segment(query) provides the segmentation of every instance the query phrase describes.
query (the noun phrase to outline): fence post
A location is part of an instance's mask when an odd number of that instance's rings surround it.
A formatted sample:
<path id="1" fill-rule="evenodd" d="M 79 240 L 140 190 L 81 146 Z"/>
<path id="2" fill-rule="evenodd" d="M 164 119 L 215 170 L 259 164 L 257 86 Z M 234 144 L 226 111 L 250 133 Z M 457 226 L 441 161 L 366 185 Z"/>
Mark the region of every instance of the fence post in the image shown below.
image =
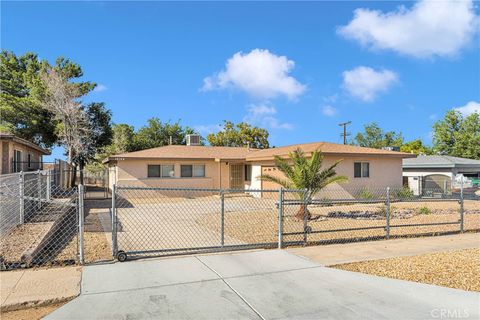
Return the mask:
<path id="1" fill-rule="evenodd" d="M 460 232 L 463 233 L 464 231 L 464 180 L 463 175 L 461 180 L 460 197 Z"/>
<path id="2" fill-rule="evenodd" d="M 224 234 L 225 216 L 225 204 L 224 189 L 220 190 L 221 202 L 221 245 L 223 248 L 224 244 Z"/>
<path id="3" fill-rule="evenodd" d="M 46 200 L 48 200 L 48 202 L 51 198 L 51 170 L 47 170 L 46 173 Z"/>
<path id="4" fill-rule="evenodd" d="M 117 188 L 116 184 L 113 184 L 112 189 L 112 205 L 111 209 L 112 221 L 112 253 L 114 258 L 116 257 L 118 252 L 117 241 L 117 227 L 116 206 L 116 194 Z"/>
<path id="5" fill-rule="evenodd" d="M 78 189 L 79 192 L 78 195 L 79 223 L 79 256 L 80 264 L 84 265 L 84 200 L 83 196 L 84 190 L 84 186 L 79 184 Z"/>
<path id="6" fill-rule="evenodd" d="M 284 192 L 283 188 L 280 188 L 279 191 L 278 210 L 278 249 L 282 249 L 283 243 L 283 208 Z"/>
<path id="7" fill-rule="evenodd" d="M 390 202 L 390 187 L 387 187 L 386 194 L 386 225 L 385 229 L 386 233 L 386 239 L 389 239 L 390 237 L 390 209 L 391 211 Z"/>
<path id="8" fill-rule="evenodd" d="M 41 201 L 42 197 L 42 193 L 41 176 L 40 169 L 38 169 L 37 172 L 37 194 L 38 198 L 37 205 L 37 209 L 40 209 L 41 207 L 42 202 Z"/>
<path id="9" fill-rule="evenodd" d="M 308 207 L 307 209 L 308 202 L 307 198 L 308 194 L 308 190 L 306 189 L 304 190 L 303 209 L 304 227 L 304 246 L 307 242 L 308 226 Z"/>
<path id="10" fill-rule="evenodd" d="M 24 186 L 25 181 L 24 176 L 24 172 L 22 171 L 20 172 L 19 181 L 19 190 L 20 196 L 19 203 L 20 201 L 19 216 L 19 224 L 24 224 L 25 203 L 24 199 L 25 193 L 25 184 Z"/>

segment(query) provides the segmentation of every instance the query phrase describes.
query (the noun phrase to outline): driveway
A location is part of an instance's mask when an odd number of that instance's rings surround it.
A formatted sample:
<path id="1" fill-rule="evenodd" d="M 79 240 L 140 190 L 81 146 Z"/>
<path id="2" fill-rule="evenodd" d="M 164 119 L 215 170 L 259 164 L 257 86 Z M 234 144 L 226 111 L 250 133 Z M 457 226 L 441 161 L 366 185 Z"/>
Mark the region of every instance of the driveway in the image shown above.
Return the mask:
<path id="1" fill-rule="evenodd" d="M 480 295 L 476 293 L 367 275 L 323 267 L 306 259 L 282 250 L 267 250 L 237 253 L 206 255 L 177 258 L 155 259 L 84 267 L 81 295 L 48 316 L 47 319 L 272 319 L 361 319 L 431 319 L 440 318 L 441 314 L 460 315 L 464 319 L 475 319 L 479 318 L 478 303 Z"/>

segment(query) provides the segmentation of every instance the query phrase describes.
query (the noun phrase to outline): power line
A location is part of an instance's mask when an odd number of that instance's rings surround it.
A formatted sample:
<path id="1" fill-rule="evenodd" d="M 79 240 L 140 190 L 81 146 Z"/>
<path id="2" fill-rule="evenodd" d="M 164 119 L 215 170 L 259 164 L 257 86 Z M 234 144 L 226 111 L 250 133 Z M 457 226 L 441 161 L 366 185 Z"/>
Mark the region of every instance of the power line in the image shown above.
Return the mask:
<path id="1" fill-rule="evenodd" d="M 347 121 L 349 122 L 344 122 L 339 124 L 339 126 L 343 126 L 343 133 L 340 134 L 341 137 L 343 137 L 344 143 L 345 146 L 347 143 L 347 136 L 349 136 L 352 134 L 348 132 L 347 131 L 347 127 L 350 123 L 351 125 L 351 121 Z"/>

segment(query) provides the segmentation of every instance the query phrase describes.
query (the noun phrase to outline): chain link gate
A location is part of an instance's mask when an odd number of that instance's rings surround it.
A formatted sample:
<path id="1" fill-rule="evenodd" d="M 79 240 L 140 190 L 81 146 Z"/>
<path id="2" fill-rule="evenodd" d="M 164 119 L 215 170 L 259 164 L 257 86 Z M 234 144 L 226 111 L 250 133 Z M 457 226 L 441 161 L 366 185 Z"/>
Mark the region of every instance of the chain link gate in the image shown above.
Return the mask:
<path id="1" fill-rule="evenodd" d="M 438 198 L 415 196 L 406 188 L 349 189 L 333 186 L 311 196 L 307 190 L 238 190 L 113 186 L 111 211 L 112 225 L 112 254 L 121 262 L 129 257 L 174 255 L 260 248 L 281 248 L 286 246 L 339 243 L 347 242 L 463 232 L 465 216 L 467 212 L 469 230 L 480 230 L 480 215 L 477 211 L 478 201 L 469 200 L 465 210 L 463 192 L 448 194 Z"/>

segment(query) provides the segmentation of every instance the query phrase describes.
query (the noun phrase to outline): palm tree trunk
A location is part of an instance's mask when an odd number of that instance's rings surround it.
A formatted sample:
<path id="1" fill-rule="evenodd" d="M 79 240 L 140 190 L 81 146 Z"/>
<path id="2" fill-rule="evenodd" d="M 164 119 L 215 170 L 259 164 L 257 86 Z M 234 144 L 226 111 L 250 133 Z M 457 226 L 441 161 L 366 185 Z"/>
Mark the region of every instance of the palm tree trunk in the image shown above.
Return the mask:
<path id="1" fill-rule="evenodd" d="M 306 205 L 302 204 L 297 212 L 295 216 L 297 219 L 302 221 L 306 218 L 307 220 L 311 219 L 311 214 Z"/>

